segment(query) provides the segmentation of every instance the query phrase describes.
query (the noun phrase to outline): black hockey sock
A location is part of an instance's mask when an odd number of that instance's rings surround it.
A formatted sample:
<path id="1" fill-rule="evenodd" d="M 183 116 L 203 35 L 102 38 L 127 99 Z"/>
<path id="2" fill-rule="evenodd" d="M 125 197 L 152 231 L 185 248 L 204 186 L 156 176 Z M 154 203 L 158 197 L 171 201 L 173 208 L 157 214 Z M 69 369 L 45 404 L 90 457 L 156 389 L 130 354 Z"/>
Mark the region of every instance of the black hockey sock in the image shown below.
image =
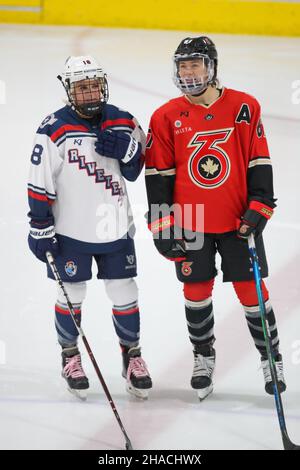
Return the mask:
<path id="1" fill-rule="evenodd" d="M 209 298 L 199 301 L 192 301 L 186 298 L 185 299 L 185 307 L 186 317 L 190 340 L 194 345 L 200 345 L 210 343 L 214 341 L 214 319 L 212 301 L 210 296 Z"/>
<path id="2" fill-rule="evenodd" d="M 250 332 L 253 338 L 256 347 L 260 353 L 263 357 L 267 357 L 266 345 L 264 337 L 262 323 L 258 304 L 254 306 L 243 306 L 245 311 L 246 318 Z M 275 316 L 272 308 L 268 300 L 265 302 L 266 310 L 266 319 L 268 323 L 272 341 L 272 345 L 274 353 L 278 355 L 279 345 L 279 341 L 277 328 Z"/>

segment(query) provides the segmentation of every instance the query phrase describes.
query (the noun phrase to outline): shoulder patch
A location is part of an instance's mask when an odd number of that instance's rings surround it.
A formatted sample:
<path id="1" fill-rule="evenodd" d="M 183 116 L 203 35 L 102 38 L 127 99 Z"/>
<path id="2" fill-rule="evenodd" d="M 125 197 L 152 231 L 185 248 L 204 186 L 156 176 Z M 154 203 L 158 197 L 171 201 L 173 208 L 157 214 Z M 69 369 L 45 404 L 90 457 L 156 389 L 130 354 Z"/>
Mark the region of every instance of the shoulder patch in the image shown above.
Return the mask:
<path id="1" fill-rule="evenodd" d="M 147 137 L 146 144 L 146 148 L 149 149 L 150 149 L 153 143 L 153 137 L 151 128 L 149 126 Z"/>
<path id="2" fill-rule="evenodd" d="M 264 129 L 261 118 L 259 118 L 256 129 L 257 134 L 258 138 L 264 137 L 265 136 Z"/>
<path id="3" fill-rule="evenodd" d="M 52 114 L 49 115 L 44 119 L 39 127 L 39 129 L 43 129 L 48 125 L 50 126 L 54 124 L 58 120 L 55 116 L 53 112 Z"/>

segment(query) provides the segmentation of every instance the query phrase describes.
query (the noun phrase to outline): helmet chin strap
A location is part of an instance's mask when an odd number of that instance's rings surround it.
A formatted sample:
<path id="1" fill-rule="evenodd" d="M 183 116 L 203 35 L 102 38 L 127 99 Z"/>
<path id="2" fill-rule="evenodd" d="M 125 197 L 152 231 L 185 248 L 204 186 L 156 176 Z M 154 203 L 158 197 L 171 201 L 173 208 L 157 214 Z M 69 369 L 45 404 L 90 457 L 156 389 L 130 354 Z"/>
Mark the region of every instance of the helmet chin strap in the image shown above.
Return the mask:
<path id="1" fill-rule="evenodd" d="M 194 94 L 190 93 L 192 95 L 190 96 L 198 97 L 202 95 L 207 91 L 208 87 L 208 85 L 205 89 L 198 93 Z"/>
<path id="2" fill-rule="evenodd" d="M 93 111 L 93 103 L 86 103 L 83 105 L 76 105 L 75 102 L 72 102 L 72 107 L 75 111 L 88 118 L 92 118 L 96 116 L 101 114 L 103 109 L 103 105 L 101 102 L 99 106 L 98 102 L 96 107 L 96 104 L 94 104 L 95 109 Z"/>
<path id="3" fill-rule="evenodd" d="M 71 86 L 70 82 L 67 87 L 59 74 L 57 77 L 62 84 L 65 90 L 72 109 L 80 115 L 85 118 L 90 118 L 90 119 L 96 116 L 101 114 L 106 103 L 105 101 L 100 101 L 96 103 L 85 103 L 81 105 L 78 105 L 75 100 L 72 96 L 71 90 Z M 89 108 L 92 108 L 95 107 L 97 108 L 94 110 L 89 110 Z"/>

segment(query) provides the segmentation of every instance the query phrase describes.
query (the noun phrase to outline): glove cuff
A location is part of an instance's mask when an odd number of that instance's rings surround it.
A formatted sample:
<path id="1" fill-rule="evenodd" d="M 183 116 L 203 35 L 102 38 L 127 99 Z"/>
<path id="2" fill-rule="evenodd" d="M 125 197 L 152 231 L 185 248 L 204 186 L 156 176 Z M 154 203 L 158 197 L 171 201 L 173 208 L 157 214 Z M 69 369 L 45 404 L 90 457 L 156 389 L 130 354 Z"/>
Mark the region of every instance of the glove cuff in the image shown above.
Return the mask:
<path id="1" fill-rule="evenodd" d="M 155 234 L 162 231 L 167 229 L 174 225 L 174 218 L 172 215 L 168 215 L 166 216 L 149 223 L 148 226 L 149 230 L 154 234 Z"/>
<path id="2" fill-rule="evenodd" d="M 42 230 L 54 225 L 54 217 L 52 216 L 41 218 L 34 216 L 29 211 L 28 215 L 31 219 L 30 222 L 30 226 L 33 228 Z"/>
<path id="3" fill-rule="evenodd" d="M 124 164 L 127 164 L 128 163 L 137 156 L 138 152 L 140 152 L 141 146 L 141 145 L 134 137 L 130 137 L 130 141 L 125 155 L 121 160 Z"/>
<path id="4" fill-rule="evenodd" d="M 254 201 L 250 201 L 249 208 L 251 210 L 253 210 L 259 213 L 259 214 L 267 219 L 270 219 L 273 214 L 273 209 L 268 206 L 265 204 L 258 201 L 252 200 Z"/>
<path id="5" fill-rule="evenodd" d="M 35 239 L 40 239 L 51 238 L 55 236 L 55 232 L 54 227 L 53 225 L 43 229 L 31 228 L 30 232 L 30 236 Z"/>

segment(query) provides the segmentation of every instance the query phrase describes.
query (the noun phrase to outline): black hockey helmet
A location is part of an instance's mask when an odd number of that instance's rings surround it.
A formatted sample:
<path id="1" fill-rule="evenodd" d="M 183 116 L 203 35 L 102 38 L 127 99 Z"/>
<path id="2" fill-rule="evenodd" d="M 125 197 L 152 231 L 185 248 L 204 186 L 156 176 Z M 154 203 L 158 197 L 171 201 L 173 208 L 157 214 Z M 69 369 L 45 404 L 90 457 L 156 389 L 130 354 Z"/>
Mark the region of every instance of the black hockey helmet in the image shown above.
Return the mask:
<path id="1" fill-rule="evenodd" d="M 193 94 L 202 93 L 206 89 L 209 84 L 215 85 L 217 82 L 217 76 L 218 56 L 216 47 L 212 40 L 206 36 L 200 36 L 198 37 L 188 37 L 182 40 L 176 50 L 173 58 L 175 67 L 174 74 L 174 84 L 184 93 L 189 93 Z M 193 84 L 184 83 L 185 81 L 180 78 L 178 71 L 179 71 L 178 66 L 180 61 L 194 60 L 198 58 L 202 58 L 207 70 L 207 77 L 199 83 L 196 79 Z"/>

